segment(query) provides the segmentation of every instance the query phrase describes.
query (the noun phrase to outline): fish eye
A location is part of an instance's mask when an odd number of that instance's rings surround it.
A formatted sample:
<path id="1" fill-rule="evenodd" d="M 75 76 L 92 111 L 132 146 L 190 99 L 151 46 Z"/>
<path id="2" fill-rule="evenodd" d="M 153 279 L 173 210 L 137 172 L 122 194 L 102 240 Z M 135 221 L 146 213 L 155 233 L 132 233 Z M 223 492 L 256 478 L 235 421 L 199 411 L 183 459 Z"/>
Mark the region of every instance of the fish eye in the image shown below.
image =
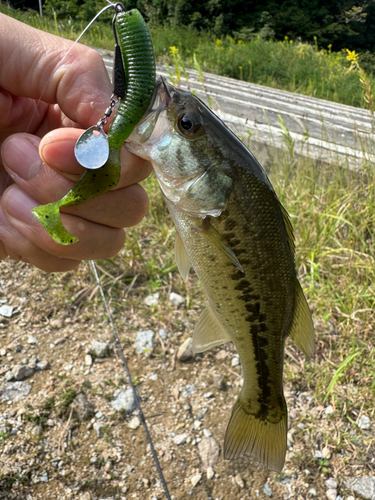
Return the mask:
<path id="1" fill-rule="evenodd" d="M 177 126 L 178 132 L 180 132 L 185 138 L 190 139 L 195 139 L 201 136 L 205 133 L 205 129 L 199 114 L 194 112 L 187 112 L 177 118 Z"/>

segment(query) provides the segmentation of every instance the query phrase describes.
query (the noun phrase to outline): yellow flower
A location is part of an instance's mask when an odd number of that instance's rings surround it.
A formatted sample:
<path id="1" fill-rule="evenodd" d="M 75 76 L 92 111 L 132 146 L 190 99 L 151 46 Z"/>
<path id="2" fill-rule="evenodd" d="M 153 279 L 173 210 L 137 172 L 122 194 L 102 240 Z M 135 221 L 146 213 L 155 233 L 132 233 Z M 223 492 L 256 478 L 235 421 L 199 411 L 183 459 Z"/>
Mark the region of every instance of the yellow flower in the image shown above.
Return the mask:
<path id="1" fill-rule="evenodd" d="M 348 54 L 346 57 L 347 60 L 356 63 L 357 61 L 357 55 L 354 50 L 352 51 L 351 51 L 348 49 L 346 49 Z"/>
<path id="2" fill-rule="evenodd" d="M 170 46 L 170 52 L 172 56 L 177 55 L 179 51 L 179 49 L 175 46 Z"/>

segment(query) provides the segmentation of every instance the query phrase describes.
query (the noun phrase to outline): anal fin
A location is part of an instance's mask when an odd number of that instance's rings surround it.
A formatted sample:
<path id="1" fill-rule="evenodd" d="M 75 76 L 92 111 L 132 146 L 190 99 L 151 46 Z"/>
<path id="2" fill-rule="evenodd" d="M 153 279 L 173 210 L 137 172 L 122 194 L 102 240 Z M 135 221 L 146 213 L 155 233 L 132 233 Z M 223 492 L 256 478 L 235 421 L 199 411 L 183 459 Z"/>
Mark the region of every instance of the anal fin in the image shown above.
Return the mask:
<path id="1" fill-rule="evenodd" d="M 194 330 L 192 348 L 194 353 L 199 353 L 223 344 L 232 340 L 214 313 L 210 305 L 208 305 L 202 313 Z"/>
<path id="2" fill-rule="evenodd" d="M 314 350 L 314 338 L 315 338 L 313 321 L 312 320 L 312 316 L 302 289 L 298 281 L 297 280 L 296 287 L 295 308 L 293 320 L 290 335 L 291 340 L 301 349 L 308 358 L 312 357 Z"/>

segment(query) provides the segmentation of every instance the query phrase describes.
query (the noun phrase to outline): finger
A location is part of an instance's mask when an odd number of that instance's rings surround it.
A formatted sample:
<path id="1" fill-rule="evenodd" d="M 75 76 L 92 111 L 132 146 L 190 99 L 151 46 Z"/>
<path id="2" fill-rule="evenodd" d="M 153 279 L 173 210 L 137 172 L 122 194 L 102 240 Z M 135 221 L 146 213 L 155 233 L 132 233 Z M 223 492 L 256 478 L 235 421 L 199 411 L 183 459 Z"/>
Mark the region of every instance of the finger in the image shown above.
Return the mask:
<path id="1" fill-rule="evenodd" d="M 1 209 L 0 211 L 0 260 L 4 260 L 8 256 L 14 260 L 30 263 L 47 272 L 60 271 L 67 271 L 75 269 L 79 265 L 80 261 L 78 260 L 56 257 L 44 251 L 21 234 L 8 222 Z"/>
<path id="2" fill-rule="evenodd" d="M 79 238 L 79 242 L 72 245 L 65 246 L 55 243 L 36 219 L 31 212 L 32 208 L 38 205 L 36 201 L 26 194 L 15 184 L 6 190 L 1 201 L 3 212 L 8 222 L 21 234 L 28 240 L 47 253 L 60 258 L 83 260 L 106 258 L 110 258 L 117 254 L 124 244 L 125 236 L 123 230 L 94 223 L 69 214 L 61 214 L 62 223 L 71 234 Z"/>
<path id="3" fill-rule="evenodd" d="M 70 190 L 75 184 L 65 177 L 77 180 L 81 176 L 75 172 L 82 170 L 74 158 L 73 150 L 76 132 L 74 129 L 68 129 L 68 140 L 53 140 L 54 136 L 60 137 L 64 130 L 56 131 L 50 134 L 52 140 L 43 147 L 41 141 L 40 146 L 43 156 L 47 157 L 48 162 L 55 162 L 54 167 L 66 177 L 60 176 L 56 171 L 49 168 L 41 161 L 37 148 L 39 140 L 33 136 L 25 134 L 19 134 L 10 138 L 3 143 L 2 155 L 5 166 L 13 181 L 17 183 L 24 192 L 34 199 L 43 204 L 58 200 Z M 110 191 L 96 198 L 76 207 L 65 207 L 63 211 L 83 218 L 96 223 L 118 228 L 132 226 L 140 222 L 147 212 L 149 203 L 145 191 L 136 183 L 142 180 L 149 174 L 151 167 L 149 163 L 123 149 L 120 182 L 114 191 Z M 73 136 L 73 140 L 69 138 L 69 134 Z"/>
<path id="4" fill-rule="evenodd" d="M 39 152 L 43 162 L 66 177 L 76 182 L 85 170 L 78 162 L 74 155 L 74 147 L 83 130 L 71 128 L 56 129 L 44 136 L 39 145 Z M 121 150 L 121 174 L 119 182 L 116 189 L 128 186 L 142 181 L 152 172 L 152 165 L 146 160 L 134 155 L 124 148 Z"/>
<path id="5" fill-rule="evenodd" d="M 0 13 L 0 20 L 2 35 L 2 42 L 0 46 L 0 61 L 6 61 L 6 64 L 0 64 L 0 87 L 9 94 L 43 101 L 51 104 L 58 103 L 62 111 L 69 119 L 86 127 L 96 123 L 108 105 L 108 100 L 111 93 L 111 84 L 103 62 L 99 54 L 94 50 L 87 47 L 35 29 Z M 16 122 L 9 113 L 9 109 L 16 110 L 16 116 L 25 109 L 25 100 L 20 102 L 14 102 L 6 107 L 5 113 L 10 121 L 9 126 L 14 126 Z M 32 109 L 27 109 L 29 114 Z"/>

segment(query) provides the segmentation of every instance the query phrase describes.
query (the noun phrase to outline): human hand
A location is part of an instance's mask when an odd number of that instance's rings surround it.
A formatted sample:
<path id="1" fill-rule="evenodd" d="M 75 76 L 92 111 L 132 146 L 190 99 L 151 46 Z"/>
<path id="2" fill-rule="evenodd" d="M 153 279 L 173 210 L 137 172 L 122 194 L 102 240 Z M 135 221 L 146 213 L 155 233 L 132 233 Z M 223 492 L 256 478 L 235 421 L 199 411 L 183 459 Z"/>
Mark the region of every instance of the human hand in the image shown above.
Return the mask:
<path id="1" fill-rule="evenodd" d="M 58 200 L 72 188 L 84 171 L 75 159 L 73 151 L 75 143 L 82 131 L 98 121 L 107 107 L 112 90 L 108 76 L 101 58 L 97 52 L 77 43 L 63 60 L 63 58 L 74 43 L 40 31 L 0 14 L 1 37 L 0 42 L 0 145 L 2 142 L 0 164 L 0 260 L 9 256 L 13 259 L 29 262 L 46 271 L 64 271 L 74 269 L 81 260 L 111 257 L 121 249 L 125 237 L 123 228 L 137 224 L 144 216 L 148 208 L 148 199 L 146 193 L 137 183 L 147 177 L 151 170 L 150 164 L 123 149 L 121 156 L 121 179 L 115 189 L 79 206 L 63 208 L 61 218 L 64 225 L 70 233 L 79 238 L 79 242 L 70 246 L 61 246 L 54 242 L 31 213 L 31 209 L 38 205 Z"/>

